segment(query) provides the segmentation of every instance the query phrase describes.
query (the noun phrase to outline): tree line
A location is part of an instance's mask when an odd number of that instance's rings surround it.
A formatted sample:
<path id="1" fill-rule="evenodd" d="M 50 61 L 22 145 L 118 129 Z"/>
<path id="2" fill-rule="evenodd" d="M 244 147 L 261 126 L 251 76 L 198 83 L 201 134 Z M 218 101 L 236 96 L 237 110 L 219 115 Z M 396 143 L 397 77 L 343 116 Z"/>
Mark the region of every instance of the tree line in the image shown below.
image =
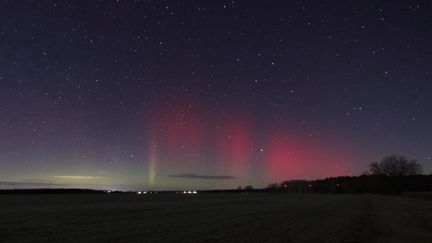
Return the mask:
<path id="1" fill-rule="evenodd" d="M 316 180 L 289 180 L 278 183 L 271 184 L 265 189 L 266 191 L 308 193 L 312 192 L 327 193 L 396 193 L 409 192 L 432 191 L 432 175 L 422 175 L 423 167 L 415 160 L 411 160 L 403 156 L 392 155 L 384 157 L 380 162 L 374 162 L 370 163 L 368 172 L 358 176 L 346 176 L 334 177 Z"/>

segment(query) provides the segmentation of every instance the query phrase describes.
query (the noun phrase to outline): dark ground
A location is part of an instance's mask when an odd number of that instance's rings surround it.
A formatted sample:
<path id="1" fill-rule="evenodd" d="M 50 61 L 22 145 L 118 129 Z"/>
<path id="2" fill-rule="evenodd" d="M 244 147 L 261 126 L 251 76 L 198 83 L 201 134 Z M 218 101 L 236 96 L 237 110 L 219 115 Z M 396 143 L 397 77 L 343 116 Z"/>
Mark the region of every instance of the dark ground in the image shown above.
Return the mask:
<path id="1" fill-rule="evenodd" d="M 365 195 L 302 194 L 253 193 L 249 194 L 231 193 L 202 193 L 195 195 L 167 194 L 137 195 L 133 194 L 64 194 L 42 195 L 0 195 L 0 242 L 198 242 L 241 242 L 245 241 L 266 242 L 423 242 L 432 242 L 432 202 L 425 197 Z"/>

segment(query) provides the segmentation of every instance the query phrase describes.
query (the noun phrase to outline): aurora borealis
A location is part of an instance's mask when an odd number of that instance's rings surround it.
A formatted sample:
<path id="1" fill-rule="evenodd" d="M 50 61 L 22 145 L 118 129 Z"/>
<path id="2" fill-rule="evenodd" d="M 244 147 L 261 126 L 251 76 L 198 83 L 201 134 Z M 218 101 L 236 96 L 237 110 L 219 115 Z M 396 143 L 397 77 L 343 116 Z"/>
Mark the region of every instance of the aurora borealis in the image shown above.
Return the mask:
<path id="1" fill-rule="evenodd" d="M 389 154 L 402 154 L 418 160 L 424 167 L 426 173 L 432 173 L 432 107 L 432 57 L 431 4 L 426 1 L 366 1 L 352 2 L 328 1 L 45 1 L 0 1 L 0 188 L 69 187 L 133 190 L 196 189 L 219 189 L 250 185 L 262 187 L 274 182 L 291 179 L 310 179 L 332 176 L 361 174 L 371 161 L 376 161 Z"/>

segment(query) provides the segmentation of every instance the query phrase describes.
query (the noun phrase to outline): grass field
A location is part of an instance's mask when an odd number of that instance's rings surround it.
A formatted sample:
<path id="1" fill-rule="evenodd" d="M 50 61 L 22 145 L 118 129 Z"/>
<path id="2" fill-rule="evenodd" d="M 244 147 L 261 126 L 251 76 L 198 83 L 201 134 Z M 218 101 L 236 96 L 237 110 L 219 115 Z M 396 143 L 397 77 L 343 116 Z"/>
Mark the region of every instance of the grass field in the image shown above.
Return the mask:
<path id="1" fill-rule="evenodd" d="M 74 194 L 42 195 L 0 195 L 0 242 L 198 242 L 249 242 L 372 242 L 432 242 L 432 201 L 414 198 L 371 195 L 294 194 L 281 194 L 259 193 L 244 194 L 226 193 L 203 193 L 194 195 L 164 194 L 141 195 L 129 194 Z"/>

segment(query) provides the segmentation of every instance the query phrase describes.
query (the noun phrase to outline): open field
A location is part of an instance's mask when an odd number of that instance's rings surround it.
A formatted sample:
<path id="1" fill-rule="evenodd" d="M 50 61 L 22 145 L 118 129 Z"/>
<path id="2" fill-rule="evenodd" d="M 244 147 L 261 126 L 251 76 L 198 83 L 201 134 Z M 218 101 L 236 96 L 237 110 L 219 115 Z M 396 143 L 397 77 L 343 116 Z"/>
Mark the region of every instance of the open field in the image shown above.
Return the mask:
<path id="1" fill-rule="evenodd" d="M 414 198 L 372 195 L 293 194 L 253 193 L 249 194 L 231 193 L 202 193 L 195 195 L 163 194 L 142 195 L 128 194 L 68 194 L 46 195 L 0 195 L 0 242 L 191 242 L 202 241 L 241 242 L 245 241 L 270 242 L 432 242 L 432 201 Z"/>

